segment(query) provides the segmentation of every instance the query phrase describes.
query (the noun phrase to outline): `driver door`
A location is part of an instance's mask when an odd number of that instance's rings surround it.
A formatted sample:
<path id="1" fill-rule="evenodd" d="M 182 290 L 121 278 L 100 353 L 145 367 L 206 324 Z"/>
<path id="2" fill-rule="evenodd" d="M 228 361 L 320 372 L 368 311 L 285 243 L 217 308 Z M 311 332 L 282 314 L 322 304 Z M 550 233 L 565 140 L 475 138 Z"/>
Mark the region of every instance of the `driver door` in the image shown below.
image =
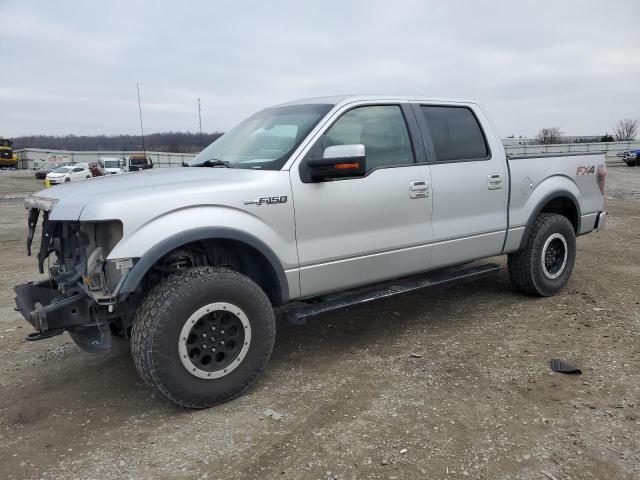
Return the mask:
<path id="1" fill-rule="evenodd" d="M 400 104 L 364 105 L 346 108 L 315 142 L 302 160 L 295 164 L 290 171 L 295 210 L 296 235 L 300 266 L 299 274 L 302 296 L 310 296 L 381 281 L 426 270 L 430 265 L 431 216 L 430 173 L 419 138 L 410 134 L 416 132 L 416 123 L 411 111 Z M 301 172 L 306 161 L 319 155 L 329 146 L 364 144 L 367 174 L 360 177 L 311 182 Z"/>
<path id="2" fill-rule="evenodd" d="M 84 173 L 84 169 L 79 167 L 74 167 L 70 173 L 71 181 L 76 181 L 81 180 L 83 179 L 85 175 Z"/>

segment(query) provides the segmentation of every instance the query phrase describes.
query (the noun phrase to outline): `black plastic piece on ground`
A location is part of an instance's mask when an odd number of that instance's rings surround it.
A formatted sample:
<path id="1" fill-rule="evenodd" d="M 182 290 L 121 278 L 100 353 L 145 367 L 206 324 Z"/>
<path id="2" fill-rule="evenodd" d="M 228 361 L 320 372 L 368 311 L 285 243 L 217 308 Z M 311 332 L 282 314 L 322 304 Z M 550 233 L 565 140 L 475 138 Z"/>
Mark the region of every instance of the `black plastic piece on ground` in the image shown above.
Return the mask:
<path id="1" fill-rule="evenodd" d="M 287 314 L 289 323 L 299 325 L 306 323 L 307 318 L 320 314 L 340 309 L 426 288 L 444 285 L 456 282 L 471 280 L 492 273 L 497 273 L 500 269 L 499 265 L 490 263 L 466 268 L 451 268 L 396 280 L 386 282 L 373 286 L 338 294 L 325 296 L 320 302 L 292 309 Z"/>
<path id="2" fill-rule="evenodd" d="M 582 373 L 580 369 L 569 363 L 559 359 L 552 359 L 550 362 L 550 366 L 553 371 L 561 373 L 574 374 L 580 374 Z"/>

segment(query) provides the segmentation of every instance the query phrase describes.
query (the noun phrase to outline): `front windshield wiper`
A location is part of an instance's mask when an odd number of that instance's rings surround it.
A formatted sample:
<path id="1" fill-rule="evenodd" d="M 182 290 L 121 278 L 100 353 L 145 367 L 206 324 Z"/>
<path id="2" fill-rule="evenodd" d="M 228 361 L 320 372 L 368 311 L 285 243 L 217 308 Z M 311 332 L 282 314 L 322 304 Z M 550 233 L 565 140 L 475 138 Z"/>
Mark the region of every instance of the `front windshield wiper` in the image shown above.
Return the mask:
<path id="1" fill-rule="evenodd" d="M 196 166 L 211 167 L 217 167 L 222 166 L 228 168 L 232 168 L 229 162 L 217 159 L 209 159 L 198 165 Z"/>

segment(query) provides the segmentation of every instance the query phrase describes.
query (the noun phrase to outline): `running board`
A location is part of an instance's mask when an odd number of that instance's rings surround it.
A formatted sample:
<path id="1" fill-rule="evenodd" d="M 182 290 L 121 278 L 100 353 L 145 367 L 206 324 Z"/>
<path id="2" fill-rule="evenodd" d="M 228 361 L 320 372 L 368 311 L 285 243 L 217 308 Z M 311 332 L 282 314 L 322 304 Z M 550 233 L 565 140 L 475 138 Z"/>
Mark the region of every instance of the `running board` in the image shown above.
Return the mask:
<path id="1" fill-rule="evenodd" d="M 385 282 L 372 287 L 366 287 L 348 292 L 323 296 L 318 303 L 293 308 L 286 313 L 289 323 L 298 325 L 306 323 L 307 318 L 320 314 L 337 310 L 422 289 L 471 280 L 490 274 L 497 273 L 500 269 L 500 265 L 489 263 L 463 269 L 459 268 L 447 269 Z"/>

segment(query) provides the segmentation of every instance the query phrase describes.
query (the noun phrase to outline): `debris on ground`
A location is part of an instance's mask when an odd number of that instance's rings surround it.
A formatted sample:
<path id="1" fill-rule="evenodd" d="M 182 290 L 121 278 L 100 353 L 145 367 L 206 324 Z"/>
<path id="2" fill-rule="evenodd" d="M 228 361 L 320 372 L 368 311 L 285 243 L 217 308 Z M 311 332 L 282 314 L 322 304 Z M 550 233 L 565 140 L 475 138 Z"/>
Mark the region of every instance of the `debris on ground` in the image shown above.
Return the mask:
<path id="1" fill-rule="evenodd" d="M 550 362 L 551 369 L 556 372 L 562 373 L 573 374 L 580 374 L 582 373 L 580 369 L 569 363 L 559 359 L 552 359 Z"/>

